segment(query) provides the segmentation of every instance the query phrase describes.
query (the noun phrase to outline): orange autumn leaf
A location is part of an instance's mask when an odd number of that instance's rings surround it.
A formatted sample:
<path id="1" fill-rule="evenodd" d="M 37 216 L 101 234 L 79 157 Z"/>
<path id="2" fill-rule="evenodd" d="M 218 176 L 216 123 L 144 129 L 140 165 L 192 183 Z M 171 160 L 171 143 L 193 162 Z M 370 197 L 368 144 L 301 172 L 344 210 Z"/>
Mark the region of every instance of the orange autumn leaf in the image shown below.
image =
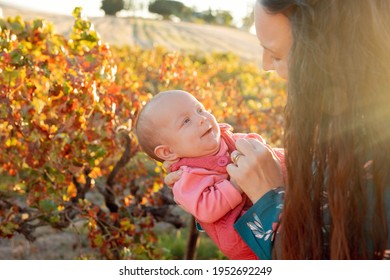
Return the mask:
<path id="1" fill-rule="evenodd" d="M 68 187 L 67 190 L 67 195 L 69 198 L 76 197 L 77 193 L 77 189 L 74 183 L 72 182 L 71 182 Z"/>

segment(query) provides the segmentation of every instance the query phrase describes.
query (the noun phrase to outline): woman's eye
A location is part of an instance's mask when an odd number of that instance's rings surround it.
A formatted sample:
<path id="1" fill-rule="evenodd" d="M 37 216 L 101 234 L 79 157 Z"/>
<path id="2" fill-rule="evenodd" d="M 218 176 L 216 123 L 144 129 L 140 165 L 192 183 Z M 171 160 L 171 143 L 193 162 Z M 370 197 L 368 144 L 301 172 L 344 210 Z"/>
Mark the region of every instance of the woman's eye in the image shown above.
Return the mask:
<path id="1" fill-rule="evenodd" d="M 278 62 L 282 59 L 275 57 L 271 57 L 271 58 L 274 62 Z"/>

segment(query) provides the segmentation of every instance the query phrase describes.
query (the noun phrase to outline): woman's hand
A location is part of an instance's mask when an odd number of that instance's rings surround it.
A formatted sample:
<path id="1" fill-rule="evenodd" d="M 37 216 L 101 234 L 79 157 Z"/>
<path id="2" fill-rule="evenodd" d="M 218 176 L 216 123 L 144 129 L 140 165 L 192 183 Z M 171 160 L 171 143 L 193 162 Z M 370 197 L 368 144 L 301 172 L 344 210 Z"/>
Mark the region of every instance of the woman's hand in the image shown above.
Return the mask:
<path id="1" fill-rule="evenodd" d="M 236 141 L 236 150 L 242 154 L 240 155 L 233 155 L 235 164 L 229 164 L 227 167 L 227 171 L 232 179 L 238 184 L 243 191 L 249 198 L 254 203 L 264 195 L 265 193 L 274 188 L 283 185 L 283 177 L 280 162 L 270 147 L 254 139 L 240 139 Z"/>
<path id="2" fill-rule="evenodd" d="M 179 170 L 172 172 L 168 173 L 166 177 L 164 179 L 165 184 L 169 187 L 173 187 L 174 183 L 176 183 L 180 178 L 182 174 L 182 170 L 180 168 Z M 169 172 L 171 165 L 178 161 L 164 161 L 163 164 L 164 169 L 168 172 L 168 170 Z"/>

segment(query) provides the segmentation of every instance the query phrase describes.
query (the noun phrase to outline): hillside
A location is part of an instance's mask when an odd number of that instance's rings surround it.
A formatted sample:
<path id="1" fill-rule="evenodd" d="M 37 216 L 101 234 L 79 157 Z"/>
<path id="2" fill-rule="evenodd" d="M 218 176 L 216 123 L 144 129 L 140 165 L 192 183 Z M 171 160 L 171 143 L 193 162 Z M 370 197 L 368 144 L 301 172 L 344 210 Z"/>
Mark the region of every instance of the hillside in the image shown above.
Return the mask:
<path id="1" fill-rule="evenodd" d="M 219 26 L 207 25 L 202 25 L 183 22 L 175 23 L 175 22 L 135 18 L 120 18 L 107 16 L 98 18 L 89 18 L 104 42 L 120 46 L 128 44 L 133 45 L 138 45 L 143 48 L 150 48 L 156 45 L 160 45 L 164 46 L 170 50 L 178 50 L 192 52 L 196 52 L 200 51 L 209 52 L 213 51 L 222 52 L 230 51 L 235 53 L 244 59 L 253 61 L 259 64 L 261 51 L 256 36 L 245 31 L 237 29 Z M 0 4 L 4 18 L 20 15 L 23 19 L 28 20 L 39 17 L 44 18 L 53 23 L 56 31 L 61 34 L 67 36 L 72 28 L 73 22 L 73 18 L 69 16 L 43 13 L 14 7 L 7 6 Z"/>

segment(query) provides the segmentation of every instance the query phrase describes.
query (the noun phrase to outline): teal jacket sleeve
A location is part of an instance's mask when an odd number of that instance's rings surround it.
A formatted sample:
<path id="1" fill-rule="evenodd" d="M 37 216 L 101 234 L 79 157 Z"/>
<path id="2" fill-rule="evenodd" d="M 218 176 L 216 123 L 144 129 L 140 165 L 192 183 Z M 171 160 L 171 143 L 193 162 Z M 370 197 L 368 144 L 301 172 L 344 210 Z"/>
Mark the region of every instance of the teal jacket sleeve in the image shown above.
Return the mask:
<path id="1" fill-rule="evenodd" d="M 238 219 L 234 226 L 237 231 L 242 238 L 259 258 L 264 260 L 268 260 L 272 258 L 272 248 L 274 240 L 274 236 L 278 227 L 284 200 L 284 187 L 278 187 L 268 192 L 262 197 Z"/>

